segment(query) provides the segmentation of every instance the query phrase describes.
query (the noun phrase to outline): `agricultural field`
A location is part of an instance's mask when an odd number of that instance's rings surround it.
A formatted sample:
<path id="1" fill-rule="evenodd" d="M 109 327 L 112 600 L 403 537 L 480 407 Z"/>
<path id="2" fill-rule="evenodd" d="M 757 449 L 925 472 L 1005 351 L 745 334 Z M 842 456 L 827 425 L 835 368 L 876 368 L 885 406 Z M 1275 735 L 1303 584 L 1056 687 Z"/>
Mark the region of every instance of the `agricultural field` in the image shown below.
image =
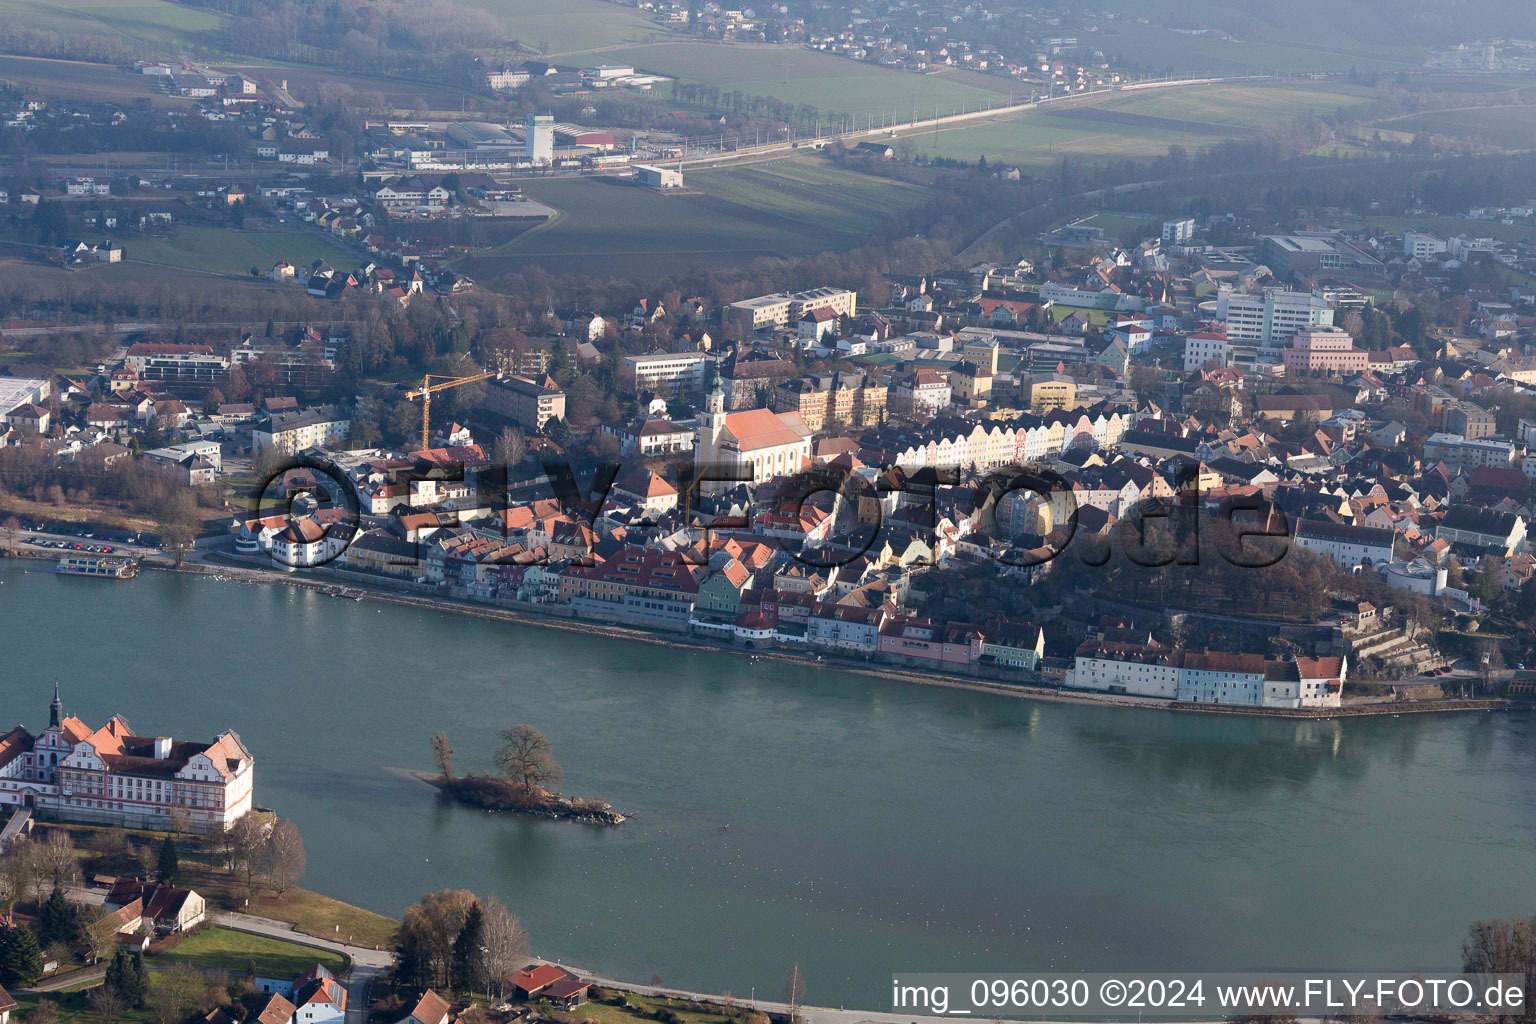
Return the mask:
<path id="1" fill-rule="evenodd" d="M 52 100 L 112 101 L 125 104 L 142 97 L 149 97 L 157 107 L 187 107 L 192 101 L 162 94 L 154 79 L 126 72 L 117 66 L 91 63 L 5 55 L 0 55 L 0 78 L 17 90 L 38 93 Z"/>
<path id="2" fill-rule="evenodd" d="M 813 105 L 824 112 L 848 113 L 857 117 L 887 115 L 910 120 L 915 100 L 919 117 L 932 117 L 936 107 L 943 115 L 1007 100 L 1010 82 L 973 74 L 963 74 L 964 82 L 944 74 L 922 75 L 890 69 L 806 49 L 759 45 L 695 43 L 665 43 L 606 52 L 602 59 L 608 63 L 632 64 L 640 69 L 753 96 L 771 96 L 788 103 Z M 666 85 L 657 88 L 658 96 L 668 96 Z"/>
<path id="3" fill-rule="evenodd" d="M 1175 143 L 1193 151 L 1216 140 L 1210 133 L 1173 131 L 1145 125 L 1127 125 L 1108 122 L 1098 117 L 1094 108 L 1083 108 L 1081 117 L 1068 110 L 1030 113 L 1012 118 L 917 132 L 899 138 L 892 143 L 898 154 L 973 161 L 984 155 L 990 163 L 1004 162 L 1035 170 L 1045 169 L 1065 155 L 1086 159 L 1138 159 L 1160 157 Z"/>
<path id="4" fill-rule="evenodd" d="M 529 197 L 561 210 L 560 216 L 500 247 L 469 257 L 460 264 L 470 275 L 489 282 L 498 274 L 537 264 L 553 273 L 676 273 L 701 263 L 742 263 L 761 256 L 802 255 L 856 244 L 878 226 L 885 212 L 926 202 L 927 189 L 872 179 L 807 157 L 772 163 L 687 173 L 688 194 L 661 194 L 627 180 L 600 178 L 548 180 L 524 186 Z"/>
<path id="5" fill-rule="evenodd" d="M 1374 95 L 1372 90 L 1340 84 L 1314 87 L 1302 86 L 1224 84 L 1220 86 L 1161 90 L 1120 96 L 1107 102 L 1104 108 L 1140 117 L 1211 127 L 1221 130 L 1238 129 L 1255 130 L 1274 123 L 1319 114 L 1330 114 L 1366 103 Z"/>
<path id="6" fill-rule="evenodd" d="M 1109 94 L 1107 99 L 1065 107 L 1059 106 L 1022 114 L 908 134 L 893 143 L 899 153 L 969 160 L 984 156 L 991 162 L 1006 162 L 1038 170 L 1066 155 L 1087 159 L 1137 159 L 1161 156 L 1174 144 L 1193 153 L 1224 139 L 1240 137 L 1268 124 L 1283 123 L 1306 114 L 1364 101 L 1364 92 L 1337 87 L 1323 88 L 1220 85 L 1134 94 Z"/>
<path id="7" fill-rule="evenodd" d="M 290 91 L 300 94 L 295 98 L 301 103 L 324 82 L 336 82 L 363 93 L 379 93 L 386 102 L 399 111 L 412 111 L 419 102 L 424 102 L 430 112 L 446 117 L 459 117 L 464 100 L 477 95 L 450 86 L 326 69 L 292 67 L 261 64 L 231 65 L 233 70 L 264 83 L 287 81 Z"/>
<path id="8" fill-rule="evenodd" d="M 1307 31 L 1287 40 L 1281 33 L 1266 39 L 1223 39 L 1215 35 L 1193 35 L 1125 20 L 1107 25 L 1093 37 L 1095 46 L 1103 51 L 1112 63 L 1189 75 L 1222 75 L 1387 71 L 1415 68 L 1422 63 L 1422 53 L 1417 47 L 1349 44 L 1350 40 L 1376 39 L 1380 33 L 1373 31 L 1350 35 L 1334 30 L 1319 36 L 1314 26 L 1328 22 L 1326 15 L 1307 25 Z"/>
<path id="9" fill-rule="evenodd" d="M 356 254 L 317 235 L 304 231 L 238 231 L 217 227 L 188 226 L 174 229 L 170 238 L 128 236 L 123 239 L 126 260 L 248 278 L 250 267 L 257 266 L 263 274 L 275 263 L 283 259 L 298 266 L 320 258 L 339 262 L 347 268 L 361 260 Z"/>
<path id="10" fill-rule="evenodd" d="M 558 4 L 544 0 L 466 0 L 473 6 L 486 10 L 501 20 L 509 36 L 525 47 L 543 50 L 549 56 L 588 52 L 596 48 L 641 42 L 673 34 L 666 26 L 650 20 L 637 10 L 598 0 L 559 0 Z M 603 63 L 616 63 L 604 56 Z"/>
<path id="11" fill-rule="evenodd" d="M 183 49 L 196 42 L 203 33 L 218 29 L 224 20 L 212 12 L 163 0 L 7 0 L 0 0 L 0 19 L 15 19 L 30 28 L 82 36 L 107 36 L 148 45 L 159 51 L 169 52 Z"/>
<path id="12" fill-rule="evenodd" d="M 1424 131 L 1449 138 L 1512 150 L 1526 150 L 1536 146 L 1536 103 L 1427 112 L 1381 121 L 1376 124 L 1385 134 L 1388 130 L 1412 135 Z"/>
<path id="13" fill-rule="evenodd" d="M 927 200 L 928 190 L 919 186 L 880 179 L 841 169 L 827 160 L 806 158 L 695 172 L 688 176 L 688 184 L 713 198 L 757 211 L 756 215 L 802 224 L 809 230 L 830 230 L 853 238 L 876 230 L 891 211 L 912 208 Z"/>
<path id="14" fill-rule="evenodd" d="M 1390 232 L 1399 234 L 1409 230 L 1423 231 L 1444 238 L 1460 235 L 1471 237 L 1487 237 L 1510 243 L 1524 242 L 1536 242 L 1536 225 L 1519 223 L 1507 224 L 1495 221 L 1473 220 L 1464 218 L 1427 216 L 1401 217 L 1369 216 L 1363 219 L 1363 223 Z"/>

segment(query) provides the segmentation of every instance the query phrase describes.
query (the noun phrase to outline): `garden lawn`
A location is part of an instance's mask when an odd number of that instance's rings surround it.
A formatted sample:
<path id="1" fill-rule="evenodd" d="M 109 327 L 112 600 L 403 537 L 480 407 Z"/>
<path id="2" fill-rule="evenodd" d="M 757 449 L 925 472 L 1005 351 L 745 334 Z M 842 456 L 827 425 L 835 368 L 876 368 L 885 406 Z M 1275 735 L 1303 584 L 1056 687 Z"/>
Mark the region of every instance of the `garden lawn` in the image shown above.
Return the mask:
<path id="1" fill-rule="evenodd" d="M 252 964 L 257 974 L 275 977 L 287 977 L 299 974 L 317 962 L 338 975 L 348 967 L 347 959 L 340 954 L 273 938 L 214 927 L 187 936 L 174 950 L 153 957 L 156 963 L 187 963 L 197 967 L 222 969 L 243 973 Z"/>

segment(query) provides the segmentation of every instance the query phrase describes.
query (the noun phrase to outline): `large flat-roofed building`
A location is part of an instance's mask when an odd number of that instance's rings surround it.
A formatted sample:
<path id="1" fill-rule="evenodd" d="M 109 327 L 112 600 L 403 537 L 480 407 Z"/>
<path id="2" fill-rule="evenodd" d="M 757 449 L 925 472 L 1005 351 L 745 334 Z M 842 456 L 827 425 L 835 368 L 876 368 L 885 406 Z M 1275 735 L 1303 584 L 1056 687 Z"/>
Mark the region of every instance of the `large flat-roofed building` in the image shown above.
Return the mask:
<path id="1" fill-rule="evenodd" d="M 141 380 L 206 383 L 212 384 L 224 379 L 230 360 L 207 345 L 139 342 L 132 345 L 127 352 L 125 362 L 128 367 L 136 372 Z"/>
<path id="2" fill-rule="evenodd" d="M 1426 466 L 1442 460 L 1450 470 L 1469 473 L 1477 468 L 1509 468 L 1516 463 L 1517 451 L 1511 442 L 1494 437 L 1468 438 L 1463 435 L 1437 431 L 1426 439 L 1423 446 L 1423 460 Z"/>
<path id="3" fill-rule="evenodd" d="M 1248 294 L 1224 290 L 1219 293 L 1217 315 L 1224 324 L 1229 343 L 1277 349 L 1288 339 L 1302 331 L 1333 326 L 1334 311 L 1323 298 L 1307 293 L 1270 288 L 1259 294 Z"/>
<path id="4" fill-rule="evenodd" d="M 1343 375 L 1365 372 L 1368 366 L 1368 352 L 1354 347 L 1353 338 L 1341 329 L 1299 331 L 1292 337 L 1290 346 L 1283 351 L 1283 362 L 1287 375 L 1309 375 L 1328 374 Z"/>
<path id="5" fill-rule="evenodd" d="M 493 150 L 510 151 L 516 147 L 516 140 L 507 128 L 490 122 L 480 121 L 457 121 L 449 124 L 446 130 L 448 135 L 462 144 L 465 149 L 474 150 Z"/>
<path id="6" fill-rule="evenodd" d="M 542 430 L 550 419 L 565 419 L 566 395 L 547 378 L 542 383 L 518 376 L 499 376 L 487 382 L 483 404 L 488 410 L 529 430 Z"/>
<path id="7" fill-rule="evenodd" d="M 626 357 L 620 367 L 620 377 L 629 392 L 636 394 L 647 390 L 677 395 L 702 389 L 709 359 L 701 353 L 654 353 Z"/>
<path id="8" fill-rule="evenodd" d="M 825 287 L 794 293 L 775 293 L 731 303 L 726 312 L 748 336 L 760 329 L 772 327 L 784 327 L 797 320 L 808 311 L 825 307 L 838 316 L 853 316 L 856 312 L 857 293 L 851 290 Z"/>
<path id="9" fill-rule="evenodd" d="M 210 743 L 137 736 L 122 716 L 115 715 L 96 731 L 74 716 L 66 716 L 56 687 L 48 727 L 35 737 L 20 725 L 0 737 L 0 807 L 32 808 L 41 816 L 127 827 L 188 831 L 225 830 L 252 808 L 254 759 L 237 734 L 226 731 Z"/>
<path id="10" fill-rule="evenodd" d="M 40 378 L 0 377 L 0 417 L 28 404 L 39 404 L 45 401 L 51 392 L 51 384 L 49 380 Z"/>
<path id="11" fill-rule="evenodd" d="M 1341 273 L 1382 273 L 1382 260 L 1348 242 L 1337 232 L 1302 232 L 1297 234 L 1264 236 L 1261 249 L 1261 260 L 1282 280 L 1318 272 Z"/>
<path id="12" fill-rule="evenodd" d="M 635 165 L 637 177 L 640 183 L 649 187 L 658 189 L 679 188 L 683 187 L 683 173 L 679 170 L 672 169 L 651 165 Z"/>

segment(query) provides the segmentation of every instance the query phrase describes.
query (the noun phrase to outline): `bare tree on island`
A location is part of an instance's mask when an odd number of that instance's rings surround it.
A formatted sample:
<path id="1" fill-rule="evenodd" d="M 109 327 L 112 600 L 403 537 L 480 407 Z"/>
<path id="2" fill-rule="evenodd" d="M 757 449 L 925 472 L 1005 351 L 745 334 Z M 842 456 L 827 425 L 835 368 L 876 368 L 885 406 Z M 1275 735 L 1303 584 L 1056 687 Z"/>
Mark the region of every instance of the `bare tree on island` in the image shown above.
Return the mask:
<path id="1" fill-rule="evenodd" d="M 507 745 L 496 755 L 496 765 L 503 775 L 526 794 L 533 794 L 559 783 L 562 771 L 552 756 L 552 744 L 542 732 L 527 724 L 519 724 L 500 733 Z"/>
<path id="2" fill-rule="evenodd" d="M 452 781 L 454 777 L 453 759 L 455 752 L 449 741 L 448 733 L 440 732 L 431 737 L 431 744 L 434 757 L 441 775 L 444 781 Z"/>

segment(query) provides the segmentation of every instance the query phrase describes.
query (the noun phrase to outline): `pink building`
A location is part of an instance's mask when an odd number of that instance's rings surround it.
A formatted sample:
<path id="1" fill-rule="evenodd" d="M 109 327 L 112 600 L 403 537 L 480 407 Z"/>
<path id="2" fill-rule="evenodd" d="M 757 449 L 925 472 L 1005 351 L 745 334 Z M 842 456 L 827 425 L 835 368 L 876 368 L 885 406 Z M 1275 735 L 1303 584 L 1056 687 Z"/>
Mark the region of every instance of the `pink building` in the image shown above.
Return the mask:
<path id="1" fill-rule="evenodd" d="M 1354 348 L 1351 336 L 1340 330 L 1315 330 L 1298 332 L 1293 338 L 1291 346 L 1282 352 L 1286 375 L 1350 374 L 1364 372 L 1368 367 L 1368 352 Z"/>

